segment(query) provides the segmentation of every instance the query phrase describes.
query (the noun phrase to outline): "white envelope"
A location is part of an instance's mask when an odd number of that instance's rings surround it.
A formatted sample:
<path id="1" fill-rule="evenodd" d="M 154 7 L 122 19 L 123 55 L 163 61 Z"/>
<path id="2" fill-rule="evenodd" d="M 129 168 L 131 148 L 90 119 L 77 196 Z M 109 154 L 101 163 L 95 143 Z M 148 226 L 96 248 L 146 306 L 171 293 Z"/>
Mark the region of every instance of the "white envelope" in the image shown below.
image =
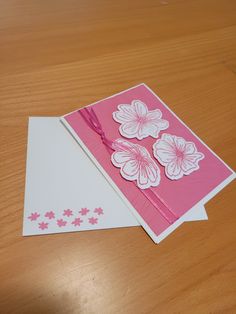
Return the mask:
<path id="1" fill-rule="evenodd" d="M 29 119 L 27 161 L 24 214 L 23 231 L 24 236 L 31 235 L 88 230 L 122 227 L 138 226 L 139 224 L 129 210 L 122 200 L 71 135 L 67 131 L 58 118 L 54 117 L 33 117 Z M 203 206 L 189 212 L 185 217 L 185 221 L 203 220 L 207 220 L 207 214 Z"/>

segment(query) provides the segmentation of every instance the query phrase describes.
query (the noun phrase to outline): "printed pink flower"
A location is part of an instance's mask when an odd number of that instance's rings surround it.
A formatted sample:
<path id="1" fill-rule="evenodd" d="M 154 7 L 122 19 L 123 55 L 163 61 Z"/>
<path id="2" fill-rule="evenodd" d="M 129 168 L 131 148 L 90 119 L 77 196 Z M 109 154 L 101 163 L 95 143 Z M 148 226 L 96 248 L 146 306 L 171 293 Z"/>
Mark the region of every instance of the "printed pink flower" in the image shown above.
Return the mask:
<path id="1" fill-rule="evenodd" d="M 82 215 L 87 215 L 87 214 L 89 211 L 89 209 L 85 208 L 80 208 L 82 209 L 78 212 Z"/>
<path id="2" fill-rule="evenodd" d="M 98 223 L 98 218 L 97 218 L 92 217 L 88 219 L 90 224 L 92 224 L 93 225 Z"/>
<path id="3" fill-rule="evenodd" d="M 31 213 L 30 217 L 29 215 L 28 218 L 29 219 L 32 221 L 34 221 L 36 220 L 40 217 L 40 213 L 39 215 L 36 211 L 35 213 Z"/>
<path id="4" fill-rule="evenodd" d="M 153 145 L 153 149 L 154 155 L 161 165 L 165 166 L 165 173 L 167 177 L 173 180 L 181 179 L 184 175 L 188 175 L 194 171 L 199 170 L 198 162 L 204 158 L 204 154 L 197 151 L 196 147 L 194 143 L 185 141 L 182 137 L 178 137 L 174 135 L 167 134 L 163 134 L 161 138 L 157 140 L 155 144 Z"/>
<path id="5" fill-rule="evenodd" d="M 39 222 L 39 227 L 41 230 L 48 229 L 48 223 L 42 222 L 40 224 Z"/>
<path id="6" fill-rule="evenodd" d="M 95 208 L 94 213 L 98 213 L 96 214 L 100 215 L 104 214 L 103 210 L 100 206 L 99 208 Z"/>
<path id="7" fill-rule="evenodd" d="M 52 211 L 48 211 L 50 212 L 46 212 L 45 217 L 47 217 L 49 219 L 54 219 L 55 217 L 55 213 Z"/>
<path id="8" fill-rule="evenodd" d="M 67 223 L 68 222 L 62 219 L 58 219 L 60 220 L 57 220 L 57 224 L 59 227 L 63 227 L 66 226 Z"/>
<path id="9" fill-rule="evenodd" d="M 159 109 L 151 110 L 149 111 L 145 103 L 139 100 L 134 100 L 129 104 L 122 104 L 118 105 L 118 111 L 113 112 L 113 117 L 115 121 L 116 121 L 122 124 L 119 128 L 121 135 L 127 138 L 136 138 L 140 140 L 149 136 L 156 138 L 158 137 L 160 131 L 168 128 L 169 124 L 167 120 L 161 119 L 162 113 Z"/>
<path id="10" fill-rule="evenodd" d="M 73 215 L 73 213 L 71 209 L 66 209 L 65 211 L 64 209 L 63 216 L 65 216 L 69 217 Z"/>
<path id="11" fill-rule="evenodd" d="M 80 226 L 80 224 L 84 221 L 79 218 L 75 218 L 73 222 L 71 223 L 75 226 Z"/>
<path id="12" fill-rule="evenodd" d="M 122 139 L 117 139 L 114 143 L 115 152 L 111 155 L 111 160 L 114 166 L 121 168 L 120 172 L 123 178 L 130 181 L 137 180 L 137 186 L 142 189 L 146 189 L 152 186 L 157 186 L 160 182 L 160 171 L 158 166 L 150 156 L 149 152 L 143 147 L 137 144 L 132 143 Z"/>

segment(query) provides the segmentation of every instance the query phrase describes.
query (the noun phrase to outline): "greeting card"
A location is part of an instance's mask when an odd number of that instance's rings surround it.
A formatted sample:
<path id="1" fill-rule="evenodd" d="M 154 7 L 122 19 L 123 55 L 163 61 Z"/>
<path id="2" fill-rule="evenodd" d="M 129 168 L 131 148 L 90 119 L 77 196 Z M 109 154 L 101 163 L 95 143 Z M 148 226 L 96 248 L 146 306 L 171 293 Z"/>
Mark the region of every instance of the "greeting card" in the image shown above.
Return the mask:
<path id="1" fill-rule="evenodd" d="M 54 117 L 34 117 L 29 119 L 26 182 L 23 235 L 31 235 L 66 232 L 121 227 L 137 226 L 139 224 L 121 199 L 81 148 L 65 129 L 59 119 Z M 208 218 L 203 207 L 198 210 L 191 213 L 185 220 L 200 220 Z"/>
<path id="2" fill-rule="evenodd" d="M 226 185 L 235 178 L 235 173 L 174 114 L 160 99 L 156 94 L 143 83 L 130 89 L 95 103 L 87 107 L 77 110 L 62 117 L 62 121 L 101 172 L 107 179 L 154 241 L 159 242 L 184 221 L 187 213 L 192 210 L 202 206 Z"/>

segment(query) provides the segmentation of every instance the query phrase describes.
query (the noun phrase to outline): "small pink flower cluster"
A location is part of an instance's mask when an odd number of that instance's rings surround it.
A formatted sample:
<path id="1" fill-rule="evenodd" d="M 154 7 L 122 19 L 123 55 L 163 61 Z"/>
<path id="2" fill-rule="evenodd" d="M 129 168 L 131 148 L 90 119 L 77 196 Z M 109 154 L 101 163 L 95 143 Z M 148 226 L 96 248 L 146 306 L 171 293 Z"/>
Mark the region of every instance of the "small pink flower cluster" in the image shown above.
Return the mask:
<path id="1" fill-rule="evenodd" d="M 74 217 L 72 221 L 68 221 L 68 218 L 74 216 L 73 210 L 69 209 L 65 209 L 62 213 L 62 216 L 60 215 L 59 219 L 56 219 L 56 215 L 54 211 L 47 211 L 45 214 L 41 215 L 41 214 L 37 212 L 33 212 L 27 217 L 31 222 L 38 221 L 39 217 L 43 217 L 47 219 L 47 220 L 42 221 L 38 222 L 38 228 L 42 230 L 48 229 L 50 224 L 50 221 L 54 221 L 54 227 L 55 225 L 55 221 L 57 227 L 62 228 L 67 226 L 72 225 L 75 227 L 78 227 L 84 222 L 86 221 L 82 220 L 80 216 Z M 87 219 L 87 222 L 92 225 L 94 225 L 98 223 L 98 216 L 103 215 L 104 213 L 103 209 L 100 207 L 98 207 L 93 210 L 94 215 L 93 215 Z M 87 208 L 85 207 L 80 209 L 78 213 L 82 216 L 85 216 L 91 211 Z"/>

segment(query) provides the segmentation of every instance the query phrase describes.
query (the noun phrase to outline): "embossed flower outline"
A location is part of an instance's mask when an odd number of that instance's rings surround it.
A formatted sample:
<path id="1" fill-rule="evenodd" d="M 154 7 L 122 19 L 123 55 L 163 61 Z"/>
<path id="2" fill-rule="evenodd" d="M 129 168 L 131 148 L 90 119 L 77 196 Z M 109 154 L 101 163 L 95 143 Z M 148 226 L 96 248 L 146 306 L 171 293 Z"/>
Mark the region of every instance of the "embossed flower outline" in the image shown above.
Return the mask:
<path id="1" fill-rule="evenodd" d="M 185 175 L 188 175 L 195 171 L 199 169 L 199 161 L 204 159 L 204 153 L 198 152 L 196 147 L 193 142 L 187 142 L 184 138 L 164 133 L 156 142 L 153 146 L 153 153 L 155 157 L 161 165 L 165 167 L 165 173 L 168 178 L 172 180 L 177 180 L 181 178 Z"/>
<path id="2" fill-rule="evenodd" d="M 158 138 L 160 131 L 168 128 L 170 123 L 166 120 L 162 119 L 162 112 L 158 109 L 152 110 L 148 110 L 147 105 L 143 102 L 139 100 L 134 100 L 129 104 L 122 104 L 118 105 L 118 111 L 113 112 L 113 117 L 116 122 L 120 123 L 119 131 L 121 135 L 127 138 L 136 138 L 141 140 L 149 136 L 154 138 Z"/>
<path id="3" fill-rule="evenodd" d="M 143 147 L 137 144 L 132 143 L 127 141 L 123 139 L 117 139 L 114 143 L 115 152 L 111 155 L 111 160 L 114 166 L 120 168 L 120 172 L 122 177 L 129 181 L 137 181 L 137 186 L 141 189 L 146 189 L 150 187 L 154 187 L 159 185 L 160 181 L 160 172 L 159 168 L 152 158 L 147 150 Z"/>

